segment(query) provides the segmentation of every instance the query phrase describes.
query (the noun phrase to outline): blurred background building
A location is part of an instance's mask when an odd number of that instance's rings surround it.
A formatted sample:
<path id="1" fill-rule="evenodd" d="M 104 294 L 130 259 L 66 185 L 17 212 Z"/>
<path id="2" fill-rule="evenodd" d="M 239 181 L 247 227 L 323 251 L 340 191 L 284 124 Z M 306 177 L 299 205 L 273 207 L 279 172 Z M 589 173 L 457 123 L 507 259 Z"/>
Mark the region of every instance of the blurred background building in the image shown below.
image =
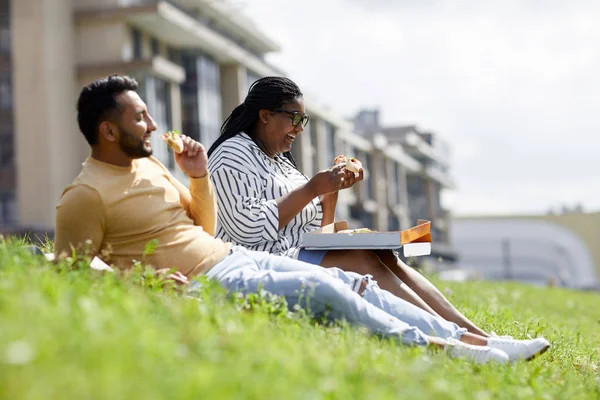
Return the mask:
<path id="1" fill-rule="evenodd" d="M 53 233 L 55 205 L 63 189 L 77 174 L 90 149 L 77 128 L 75 104 L 81 87 L 99 77 L 115 72 L 129 74 L 139 81 L 141 94 L 162 131 L 177 128 L 209 147 L 218 136 L 221 123 L 234 107 L 243 101 L 250 85 L 259 77 L 286 74 L 266 60 L 265 55 L 282 50 L 277 43 L 261 32 L 254 22 L 222 1 L 208 0 L 0 0 L 0 233 Z M 350 118 L 345 118 L 331 109 L 320 106 L 316 98 L 305 91 L 305 103 L 312 120 L 294 145 L 293 153 L 301 169 L 309 177 L 321 169 L 328 168 L 337 154 L 359 157 L 366 169 L 365 181 L 351 190 L 341 192 L 336 218 L 348 220 L 351 227 L 367 227 L 381 231 L 405 229 L 415 224 L 417 219 L 432 220 L 433 243 L 431 262 L 465 271 L 468 275 L 494 279 L 512 279 L 577 287 L 595 286 L 600 258 L 597 248 L 599 227 L 598 217 L 548 216 L 525 218 L 462 218 L 451 221 L 451 214 L 442 204 L 442 192 L 456 187 L 451 172 L 449 145 L 436 134 L 414 126 L 381 126 L 379 109 L 363 109 Z M 154 154 L 185 183 L 186 179 L 177 169 L 171 154 L 154 134 Z"/>
<path id="2" fill-rule="evenodd" d="M 0 108 L 2 121 L 0 161 L 0 224 L 3 230 L 51 231 L 54 223 L 54 207 L 64 187 L 74 178 L 89 150 L 76 125 L 75 101 L 81 87 L 94 79 L 115 72 L 128 74 L 139 80 L 141 93 L 161 130 L 179 129 L 209 147 L 218 136 L 221 123 L 233 108 L 243 101 L 250 85 L 259 77 L 286 74 L 264 60 L 265 54 L 281 50 L 277 44 L 258 29 L 254 22 L 219 1 L 187 0 L 22 0 L 16 1 L 0 0 L 1 13 Z M 366 226 L 379 230 L 406 229 L 419 218 L 434 219 L 435 238 L 440 242 L 448 242 L 446 215 L 439 202 L 440 189 L 448 186 L 447 162 L 436 153 L 432 135 L 415 131 L 405 135 L 396 135 L 393 128 L 380 128 L 378 118 L 373 119 L 372 132 L 362 129 L 365 112 L 361 112 L 353 122 L 317 105 L 313 97 L 306 95 L 306 107 L 312 122 L 294 146 L 294 153 L 303 171 L 309 176 L 329 166 L 336 154 L 354 155 L 364 162 L 367 171 L 365 183 L 341 195 L 338 218 L 349 219 L 351 226 Z M 185 181 L 166 148 L 154 134 L 154 155 Z"/>
<path id="3" fill-rule="evenodd" d="M 600 258 L 600 213 L 586 213 L 578 211 L 569 211 L 564 213 L 540 215 L 463 217 L 454 219 L 451 226 L 453 240 L 461 260 L 460 268 L 467 276 L 491 280 L 514 280 L 539 285 L 561 286 L 574 288 L 599 290 Z"/>

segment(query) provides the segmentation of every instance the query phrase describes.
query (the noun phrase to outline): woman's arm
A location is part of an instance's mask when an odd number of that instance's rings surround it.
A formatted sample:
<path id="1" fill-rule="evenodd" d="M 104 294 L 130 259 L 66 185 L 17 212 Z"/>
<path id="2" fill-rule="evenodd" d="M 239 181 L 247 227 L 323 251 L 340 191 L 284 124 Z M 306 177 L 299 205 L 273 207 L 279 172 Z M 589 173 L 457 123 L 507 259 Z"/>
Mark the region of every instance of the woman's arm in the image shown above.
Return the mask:
<path id="1" fill-rule="evenodd" d="M 338 197 L 338 191 L 333 193 L 327 194 L 321 197 L 321 203 L 323 212 L 323 216 L 321 224 L 321 227 L 331 224 L 335 221 L 335 213 Z"/>
<path id="2" fill-rule="evenodd" d="M 264 242 L 278 241 L 278 231 L 284 227 L 297 215 L 316 197 L 323 194 L 334 192 L 341 186 L 343 177 L 342 166 L 338 166 L 320 172 L 307 183 L 299 188 L 273 200 L 265 200 L 262 193 L 264 189 L 260 172 L 247 163 L 240 162 L 238 158 L 227 155 L 222 155 L 219 161 L 213 162 L 210 176 L 215 187 L 218 207 L 218 217 L 222 227 L 234 241 L 246 246 L 256 246 Z"/>
<path id="3" fill-rule="evenodd" d="M 280 231 L 284 227 L 310 203 L 317 195 L 313 192 L 310 182 L 290 192 L 275 200 L 278 206 L 279 212 L 279 222 L 278 226 Z"/>

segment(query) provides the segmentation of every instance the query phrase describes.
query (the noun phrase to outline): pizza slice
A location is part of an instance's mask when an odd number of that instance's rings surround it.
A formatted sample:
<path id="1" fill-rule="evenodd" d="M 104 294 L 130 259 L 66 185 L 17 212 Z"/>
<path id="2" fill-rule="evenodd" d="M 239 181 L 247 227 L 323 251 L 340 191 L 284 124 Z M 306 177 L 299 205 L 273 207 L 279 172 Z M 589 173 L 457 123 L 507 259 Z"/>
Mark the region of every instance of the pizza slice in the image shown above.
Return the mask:
<path id="1" fill-rule="evenodd" d="M 172 130 L 160 136 L 164 142 L 168 144 L 171 149 L 178 154 L 183 152 L 184 148 L 184 143 L 180 133 L 176 130 Z"/>
<path id="2" fill-rule="evenodd" d="M 355 229 L 349 229 L 341 230 L 335 233 L 341 233 L 356 234 L 373 233 L 377 233 L 377 231 L 374 231 L 367 228 L 359 228 Z"/>
<path id="3" fill-rule="evenodd" d="M 353 157 L 349 157 L 342 155 L 338 155 L 334 160 L 334 164 L 338 165 L 336 164 L 346 163 L 345 168 L 346 169 L 350 171 L 355 173 L 359 173 L 363 168 L 362 164 L 360 161 Z"/>

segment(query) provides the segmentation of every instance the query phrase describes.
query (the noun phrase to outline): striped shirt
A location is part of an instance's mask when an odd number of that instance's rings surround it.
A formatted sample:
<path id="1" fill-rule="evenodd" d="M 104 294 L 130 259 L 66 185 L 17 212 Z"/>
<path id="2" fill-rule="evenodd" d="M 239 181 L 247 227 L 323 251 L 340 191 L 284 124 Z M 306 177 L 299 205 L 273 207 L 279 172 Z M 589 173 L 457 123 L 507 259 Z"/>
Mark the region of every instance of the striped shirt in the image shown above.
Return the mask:
<path id="1" fill-rule="evenodd" d="M 286 157 L 278 155 L 270 159 L 247 134 L 242 133 L 221 144 L 212 154 L 209 161 L 210 176 L 215 187 L 218 209 L 218 216 L 216 237 L 252 250 L 263 251 L 294 258 L 298 257 L 301 233 L 311 231 L 320 228 L 323 215 L 319 199 L 315 198 L 283 228 L 279 230 L 279 216 L 277 199 L 307 183 L 309 179 L 292 165 Z"/>

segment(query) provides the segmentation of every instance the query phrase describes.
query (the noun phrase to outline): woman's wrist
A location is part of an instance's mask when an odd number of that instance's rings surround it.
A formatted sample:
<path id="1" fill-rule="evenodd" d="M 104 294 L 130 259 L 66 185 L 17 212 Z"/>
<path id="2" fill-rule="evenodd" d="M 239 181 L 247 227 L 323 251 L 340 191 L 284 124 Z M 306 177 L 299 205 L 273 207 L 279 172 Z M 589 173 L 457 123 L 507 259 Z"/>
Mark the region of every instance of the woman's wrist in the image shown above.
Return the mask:
<path id="1" fill-rule="evenodd" d="M 321 203 L 327 204 L 331 204 L 331 203 L 335 204 L 337 202 L 338 196 L 338 192 L 334 192 L 323 195 L 320 199 Z"/>

